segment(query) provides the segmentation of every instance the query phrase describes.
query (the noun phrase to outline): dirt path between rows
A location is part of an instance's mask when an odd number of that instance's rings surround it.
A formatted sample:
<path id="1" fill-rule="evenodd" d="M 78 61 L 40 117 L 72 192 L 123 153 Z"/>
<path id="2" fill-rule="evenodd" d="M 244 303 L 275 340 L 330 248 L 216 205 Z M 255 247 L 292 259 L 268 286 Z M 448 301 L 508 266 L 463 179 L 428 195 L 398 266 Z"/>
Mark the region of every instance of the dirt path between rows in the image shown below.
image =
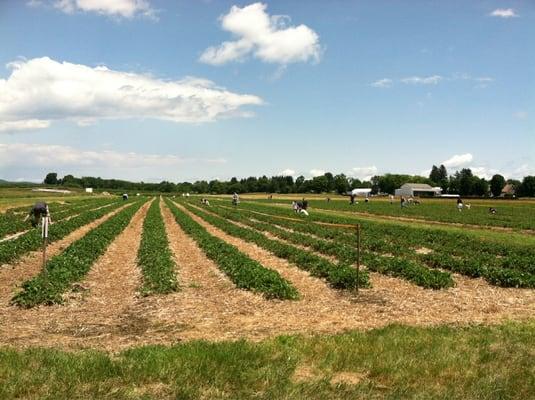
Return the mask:
<path id="1" fill-rule="evenodd" d="M 369 277 L 374 288 L 362 290 L 358 296 L 342 291 L 330 289 L 322 280 L 311 277 L 305 272 L 253 245 L 231 237 L 203 222 L 211 233 L 228 241 L 265 266 L 276 270 L 295 285 L 302 295 L 299 301 L 266 300 L 260 295 L 236 288 L 211 260 L 206 258 L 195 242 L 182 231 L 165 205 L 162 209 L 167 233 L 176 264 L 180 292 L 139 298 L 136 293 L 140 277 L 135 260 L 146 206 L 138 212 L 130 224 L 97 263 L 83 284 L 90 288 L 71 295 L 66 305 L 24 310 L 0 304 L 0 343 L 23 347 L 35 345 L 60 347 L 73 349 L 85 347 L 116 351 L 134 346 L 152 344 L 169 344 L 195 339 L 218 340 L 250 339 L 255 341 L 282 334 L 336 333 L 351 329 L 369 329 L 396 323 L 415 325 L 498 323 L 508 319 L 521 320 L 533 318 L 535 314 L 535 290 L 507 289 L 489 286 L 485 281 L 455 275 L 457 287 L 439 291 L 426 290 L 404 281 L 371 272 Z"/>
<path id="2" fill-rule="evenodd" d="M 130 326 L 137 323 L 137 315 L 128 315 L 128 307 L 134 303 L 140 280 L 140 273 L 136 262 L 143 222 L 149 206 L 149 201 L 136 213 L 128 226 L 114 241 L 105 252 L 96 262 L 86 277 L 81 283 L 72 286 L 77 289 L 64 295 L 65 305 L 41 306 L 27 310 L 8 305 L 4 301 L 0 306 L 0 343 L 13 345 L 76 346 L 98 346 L 102 340 L 109 340 L 113 347 L 120 346 L 123 338 L 131 336 Z M 90 230 L 89 225 L 84 227 L 84 233 Z"/>
<path id="3" fill-rule="evenodd" d="M 315 302 L 339 300 L 339 294 L 334 290 L 330 288 L 326 282 L 318 278 L 313 277 L 307 272 L 290 263 L 286 260 L 278 257 L 253 243 L 234 237 L 215 227 L 187 210 L 186 208 L 179 206 L 180 209 L 185 212 L 198 223 L 204 227 L 209 233 L 233 245 L 249 257 L 258 261 L 267 268 L 275 270 L 283 277 L 294 285 L 299 292 L 304 302 L 312 300 Z M 228 221 L 229 224 L 240 225 L 232 221 Z M 247 229 L 251 228 L 241 225 Z M 276 240 L 271 237 L 269 239 Z"/>
<path id="4" fill-rule="evenodd" d="M 9 301 L 19 289 L 21 284 L 41 271 L 42 265 L 42 253 L 40 250 L 28 253 L 19 260 L 10 264 L 5 264 L 0 266 L 0 310 L 7 305 Z M 62 239 L 47 246 L 47 257 L 50 258 L 60 253 L 72 243 L 83 237 L 88 232 L 98 226 L 127 206 L 123 206 L 88 224 L 72 232 Z"/>

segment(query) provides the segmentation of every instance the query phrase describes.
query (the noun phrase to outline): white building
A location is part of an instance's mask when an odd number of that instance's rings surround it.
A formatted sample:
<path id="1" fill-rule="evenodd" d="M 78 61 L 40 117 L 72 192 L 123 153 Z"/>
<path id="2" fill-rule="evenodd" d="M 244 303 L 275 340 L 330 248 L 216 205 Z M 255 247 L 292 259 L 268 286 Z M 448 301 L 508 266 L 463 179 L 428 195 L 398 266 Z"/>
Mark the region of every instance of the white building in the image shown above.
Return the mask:
<path id="1" fill-rule="evenodd" d="M 93 188 L 85 188 L 85 192 L 88 193 L 93 193 Z"/>
<path id="2" fill-rule="evenodd" d="M 372 189 L 370 188 L 355 188 L 349 192 L 349 195 L 359 196 L 363 196 L 368 197 L 371 193 Z"/>
<path id="3" fill-rule="evenodd" d="M 395 196 L 403 196 L 407 197 L 414 196 L 412 197 L 419 196 L 425 196 L 429 197 L 434 196 L 440 196 L 443 190 L 439 187 L 432 187 L 428 184 L 410 183 L 406 183 L 399 188 L 395 190 Z"/>

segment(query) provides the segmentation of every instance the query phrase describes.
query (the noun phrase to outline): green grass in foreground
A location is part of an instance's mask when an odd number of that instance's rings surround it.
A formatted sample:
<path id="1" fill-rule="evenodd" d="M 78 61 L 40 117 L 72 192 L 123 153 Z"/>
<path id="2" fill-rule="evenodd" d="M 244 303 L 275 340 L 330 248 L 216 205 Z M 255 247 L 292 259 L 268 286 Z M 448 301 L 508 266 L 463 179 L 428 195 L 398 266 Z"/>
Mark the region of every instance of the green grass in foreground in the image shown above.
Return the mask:
<path id="1" fill-rule="evenodd" d="M 535 321 L 522 324 L 508 324 L 493 327 L 439 328 L 416 328 L 395 325 L 370 331 L 316 337 L 286 336 L 258 343 L 244 341 L 215 343 L 199 341 L 169 347 L 151 346 L 133 349 L 115 355 L 94 351 L 67 352 L 34 348 L 26 350 L 0 349 L 0 398 L 79 399 L 95 398 L 118 399 L 404 399 L 527 399 L 535 397 Z"/>

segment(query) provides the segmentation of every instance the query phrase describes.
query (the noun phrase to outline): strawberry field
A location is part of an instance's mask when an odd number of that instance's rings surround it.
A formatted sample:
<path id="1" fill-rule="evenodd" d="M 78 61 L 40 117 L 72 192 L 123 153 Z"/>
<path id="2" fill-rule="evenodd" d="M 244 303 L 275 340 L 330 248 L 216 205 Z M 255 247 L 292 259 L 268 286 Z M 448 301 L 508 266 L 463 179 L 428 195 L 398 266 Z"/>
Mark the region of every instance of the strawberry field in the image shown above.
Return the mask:
<path id="1" fill-rule="evenodd" d="M 122 348 L 141 340 L 146 343 L 169 343 L 177 340 L 235 338 L 261 338 L 288 332 L 333 332 L 364 327 L 376 327 L 395 322 L 419 325 L 485 322 L 530 318 L 535 311 L 535 237 L 526 232 L 504 232 L 491 229 L 454 227 L 401 221 L 387 221 L 344 211 L 339 203 L 327 210 L 318 200 L 311 203 L 309 217 L 294 213 L 287 205 L 262 201 L 243 201 L 235 208 L 228 199 L 210 199 L 210 205 L 202 204 L 198 198 L 140 197 L 127 201 L 111 198 L 95 198 L 50 204 L 53 222 L 50 227 L 46 263 L 43 268 L 41 230 L 24 221 L 28 207 L 13 208 L 0 215 L 0 316 L 3 322 L 0 331 L 3 342 L 20 345 L 31 342 L 45 344 L 64 343 L 68 346 L 94 346 L 108 348 Z M 360 249 L 357 245 L 356 225 L 361 227 Z"/>

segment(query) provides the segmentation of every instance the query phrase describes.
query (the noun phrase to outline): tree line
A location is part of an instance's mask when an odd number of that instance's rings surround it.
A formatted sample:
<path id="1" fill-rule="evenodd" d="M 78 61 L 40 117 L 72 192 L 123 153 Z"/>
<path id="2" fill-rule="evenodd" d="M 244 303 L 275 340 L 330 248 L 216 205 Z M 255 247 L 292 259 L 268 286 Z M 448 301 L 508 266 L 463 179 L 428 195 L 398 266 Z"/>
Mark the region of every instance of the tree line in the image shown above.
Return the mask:
<path id="1" fill-rule="evenodd" d="M 343 194 L 355 188 L 371 188 L 373 193 L 394 194 L 394 191 L 406 183 L 425 183 L 435 187 L 441 187 L 443 193 L 458 194 L 462 196 L 499 196 L 506 185 L 511 184 L 514 189 L 516 196 L 529 197 L 535 196 L 535 176 L 525 176 L 522 181 L 512 179 L 506 180 L 502 175 L 496 174 L 489 180 L 474 175 L 470 168 L 466 168 L 449 175 L 444 165 L 436 166 L 434 164 L 428 177 L 403 174 L 388 174 L 374 176 L 369 180 L 361 180 L 341 174 L 334 175 L 329 172 L 322 175 L 307 179 L 303 175 L 294 179 L 292 176 L 252 177 L 239 179 L 235 177 L 227 181 L 217 180 L 173 183 L 168 181 L 157 183 L 133 182 L 115 179 L 103 179 L 99 177 L 84 177 L 78 178 L 68 174 L 61 179 L 53 172 L 47 174 L 44 180 L 44 184 L 71 187 L 132 191 L 175 193 L 184 193 L 221 194 L 262 192 L 267 193 L 336 193 Z"/>

